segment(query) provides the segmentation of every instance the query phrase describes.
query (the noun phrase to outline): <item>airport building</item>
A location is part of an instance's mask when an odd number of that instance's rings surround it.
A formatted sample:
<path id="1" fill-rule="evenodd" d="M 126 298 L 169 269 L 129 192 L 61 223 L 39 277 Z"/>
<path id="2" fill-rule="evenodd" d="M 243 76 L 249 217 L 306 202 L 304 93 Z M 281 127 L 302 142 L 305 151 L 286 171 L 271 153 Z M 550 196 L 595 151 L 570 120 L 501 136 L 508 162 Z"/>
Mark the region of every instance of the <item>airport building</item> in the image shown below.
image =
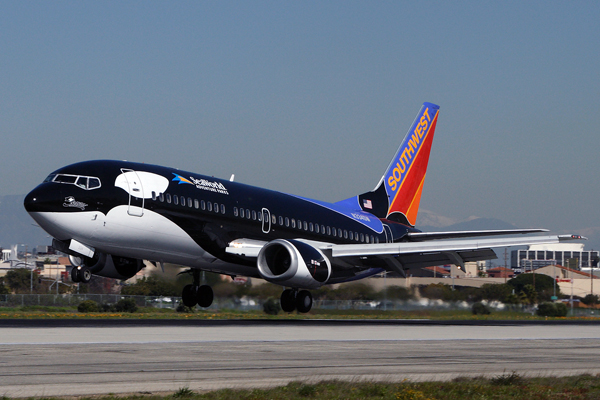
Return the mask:
<path id="1" fill-rule="evenodd" d="M 531 245 L 525 250 L 515 250 L 511 252 L 511 268 L 518 272 L 526 272 L 550 265 L 560 265 L 579 270 L 589 270 L 592 264 L 592 260 L 597 259 L 599 255 L 599 251 L 584 251 L 584 244 L 578 243 L 557 243 L 559 244 L 537 245 Z"/>

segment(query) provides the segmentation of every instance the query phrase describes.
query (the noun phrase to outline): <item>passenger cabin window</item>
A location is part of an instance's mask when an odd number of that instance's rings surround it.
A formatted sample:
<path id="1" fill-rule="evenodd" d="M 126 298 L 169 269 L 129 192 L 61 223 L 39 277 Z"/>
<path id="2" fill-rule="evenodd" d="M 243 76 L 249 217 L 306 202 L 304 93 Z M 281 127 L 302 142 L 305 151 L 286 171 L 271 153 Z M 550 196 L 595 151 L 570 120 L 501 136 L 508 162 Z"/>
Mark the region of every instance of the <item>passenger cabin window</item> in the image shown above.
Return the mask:
<path id="1" fill-rule="evenodd" d="M 218 203 L 214 203 L 214 210 L 217 214 L 219 211 L 219 207 Z"/>
<path id="2" fill-rule="evenodd" d="M 225 206 L 226 205 L 222 204 L 220 206 L 221 209 L 221 213 L 224 214 L 225 214 Z"/>
<path id="3" fill-rule="evenodd" d="M 255 210 L 252 210 L 252 219 L 255 220 L 257 219 L 257 214 Z"/>
<path id="4" fill-rule="evenodd" d="M 194 199 L 194 208 L 199 209 L 200 206 L 199 201 L 198 199 Z"/>
<path id="5" fill-rule="evenodd" d="M 285 217 L 285 226 L 287 227 L 291 226 L 290 225 L 289 217 Z"/>
<path id="6" fill-rule="evenodd" d="M 291 226 L 292 228 L 296 228 L 296 221 L 295 219 L 291 219 Z"/>
<path id="7" fill-rule="evenodd" d="M 168 192 L 166 195 L 167 204 L 168 202 L 170 205 L 171 201 L 171 196 Z"/>
<path id="8" fill-rule="evenodd" d="M 310 223 L 309 224 L 309 228 L 310 232 L 313 232 L 314 230 L 314 226 L 312 222 Z"/>
<path id="9" fill-rule="evenodd" d="M 201 200 L 201 209 L 204 210 L 206 209 L 206 202 L 203 200 Z"/>
<path id="10" fill-rule="evenodd" d="M 176 205 L 178 205 L 179 199 L 180 198 L 176 195 L 174 195 L 173 198 L 173 203 Z"/>
<path id="11" fill-rule="evenodd" d="M 208 202 L 207 204 L 207 208 L 210 213 L 212 210 L 212 203 Z"/>
<path id="12" fill-rule="evenodd" d="M 159 198 L 160 202 L 164 202 L 164 193 L 160 193 L 159 196 Z"/>
<path id="13" fill-rule="evenodd" d="M 238 211 L 238 208 L 236 207 L 233 208 L 233 213 L 236 218 L 239 214 Z"/>
<path id="14" fill-rule="evenodd" d="M 244 215 L 245 213 L 243 208 L 240 208 L 240 217 L 243 218 L 244 218 Z"/>
<path id="15" fill-rule="evenodd" d="M 251 218 L 251 214 L 249 209 L 246 209 L 246 218 L 249 219 Z"/>
<path id="16" fill-rule="evenodd" d="M 283 217 L 281 216 L 279 216 L 279 225 L 282 226 L 283 226 Z"/>
<path id="17" fill-rule="evenodd" d="M 192 207 L 193 206 L 192 199 L 188 197 L 188 207 Z"/>

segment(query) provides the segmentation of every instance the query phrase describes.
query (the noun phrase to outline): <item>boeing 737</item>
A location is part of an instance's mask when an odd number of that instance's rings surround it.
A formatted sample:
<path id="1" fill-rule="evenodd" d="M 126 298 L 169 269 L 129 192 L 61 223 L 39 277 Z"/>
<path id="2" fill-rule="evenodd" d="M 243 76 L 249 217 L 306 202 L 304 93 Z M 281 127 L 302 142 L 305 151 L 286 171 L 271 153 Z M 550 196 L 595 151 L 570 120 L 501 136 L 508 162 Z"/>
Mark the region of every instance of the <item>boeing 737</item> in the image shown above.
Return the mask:
<path id="1" fill-rule="evenodd" d="M 158 264 L 171 263 L 188 267 L 194 282 L 183 289 L 182 300 L 185 305 L 207 307 L 213 303 L 213 292 L 210 286 L 201 284 L 200 272 L 204 270 L 229 275 L 261 278 L 284 287 L 280 301 L 283 311 L 309 312 L 313 303 L 310 289 L 365 278 L 386 271 L 404 275 L 409 269 L 448 264 L 462 265 L 466 262 L 497 258 L 492 248 L 557 242 L 582 238 L 574 235 L 513 236 L 546 231 L 538 229 L 444 232 L 420 232 L 415 226 L 424 181 L 439 111 L 438 105 L 424 103 L 397 152 L 374 190 L 334 203 L 320 201 L 166 167 L 122 161 L 99 160 L 76 163 L 56 170 L 25 197 L 24 206 L 36 223 L 53 237 L 53 247 L 69 255 L 72 266 L 71 277 L 74 282 L 89 282 L 92 274 L 124 280 L 132 277 L 144 267 L 143 259 Z M 496 235 L 514 235 L 500 239 Z"/>

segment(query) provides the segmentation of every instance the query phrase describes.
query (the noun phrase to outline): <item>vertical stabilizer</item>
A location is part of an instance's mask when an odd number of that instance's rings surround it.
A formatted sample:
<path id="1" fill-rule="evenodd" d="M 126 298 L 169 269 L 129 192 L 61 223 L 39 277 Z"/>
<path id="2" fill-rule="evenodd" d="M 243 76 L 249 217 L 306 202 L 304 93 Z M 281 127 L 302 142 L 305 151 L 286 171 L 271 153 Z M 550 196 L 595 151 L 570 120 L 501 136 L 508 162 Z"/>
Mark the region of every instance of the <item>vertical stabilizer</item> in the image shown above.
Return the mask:
<path id="1" fill-rule="evenodd" d="M 379 218 L 383 218 L 413 226 L 415 225 L 432 143 L 440 107 L 431 103 L 424 103 L 415 120 L 401 144 L 396 154 L 375 190 L 358 196 L 359 205 L 365 211 L 371 212 Z"/>

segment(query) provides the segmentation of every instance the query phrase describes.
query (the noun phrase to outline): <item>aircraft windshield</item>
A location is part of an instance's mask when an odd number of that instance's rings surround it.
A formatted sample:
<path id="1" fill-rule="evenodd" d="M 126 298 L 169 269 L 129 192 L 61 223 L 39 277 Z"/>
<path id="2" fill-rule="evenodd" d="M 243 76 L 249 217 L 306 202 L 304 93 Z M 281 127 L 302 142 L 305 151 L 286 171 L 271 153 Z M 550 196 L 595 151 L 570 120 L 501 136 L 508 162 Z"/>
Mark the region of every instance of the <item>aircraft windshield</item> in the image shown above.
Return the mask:
<path id="1" fill-rule="evenodd" d="M 50 182 L 66 184 L 72 184 L 86 190 L 92 190 L 101 187 L 101 182 L 99 178 L 95 177 L 77 175 L 65 174 L 50 174 L 43 182 Z"/>

